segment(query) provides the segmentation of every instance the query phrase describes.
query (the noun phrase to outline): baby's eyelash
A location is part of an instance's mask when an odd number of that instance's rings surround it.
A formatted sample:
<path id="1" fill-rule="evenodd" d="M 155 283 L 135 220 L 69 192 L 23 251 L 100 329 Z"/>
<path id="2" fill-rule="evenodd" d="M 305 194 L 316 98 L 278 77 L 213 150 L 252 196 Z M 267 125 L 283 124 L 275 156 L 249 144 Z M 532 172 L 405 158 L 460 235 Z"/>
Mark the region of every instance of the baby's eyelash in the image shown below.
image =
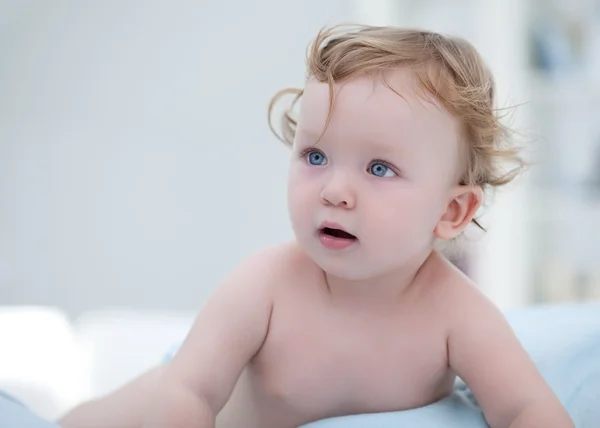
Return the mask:
<path id="1" fill-rule="evenodd" d="M 379 159 L 375 159 L 371 161 L 367 167 L 368 168 L 369 168 L 374 164 L 382 164 L 389 168 L 397 175 L 401 175 L 401 171 L 395 166 L 388 162 L 384 160 Z"/>
<path id="2" fill-rule="evenodd" d="M 323 155 L 325 154 L 320 150 L 316 148 L 311 146 L 312 147 L 308 147 L 301 151 L 298 156 L 301 158 L 307 157 L 309 153 L 313 152 L 317 152 Z"/>

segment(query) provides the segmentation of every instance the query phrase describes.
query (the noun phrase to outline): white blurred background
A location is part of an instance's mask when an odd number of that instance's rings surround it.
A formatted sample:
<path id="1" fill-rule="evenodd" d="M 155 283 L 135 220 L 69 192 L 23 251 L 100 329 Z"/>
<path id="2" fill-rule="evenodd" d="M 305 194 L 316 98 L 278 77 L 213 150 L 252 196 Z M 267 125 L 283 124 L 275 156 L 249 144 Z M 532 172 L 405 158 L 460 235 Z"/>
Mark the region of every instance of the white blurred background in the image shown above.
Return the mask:
<path id="1" fill-rule="evenodd" d="M 285 184 L 288 151 L 268 131 L 266 110 L 270 97 L 280 88 L 303 85 L 305 49 L 320 27 L 341 22 L 416 26 L 466 37 L 478 48 L 496 75 L 500 100 L 507 105 L 521 104 L 513 124 L 522 131 L 535 165 L 524 178 L 497 195 L 482 219 L 490 232 L 469 246 L 463 265 L 490 297 L 504 309 L 546 301 L 600 299 L 600 63 L 600 0 L 346 0 L 174 1 L 0 0 L 0 387 L 15 392 L 42 414 L 53 417 L 82 399 L 102 393 L 158 361 L 169 344 L 180 339 L 208 293 L 237 262 L 262 246 L 293 237 L 287 220 Z"/>

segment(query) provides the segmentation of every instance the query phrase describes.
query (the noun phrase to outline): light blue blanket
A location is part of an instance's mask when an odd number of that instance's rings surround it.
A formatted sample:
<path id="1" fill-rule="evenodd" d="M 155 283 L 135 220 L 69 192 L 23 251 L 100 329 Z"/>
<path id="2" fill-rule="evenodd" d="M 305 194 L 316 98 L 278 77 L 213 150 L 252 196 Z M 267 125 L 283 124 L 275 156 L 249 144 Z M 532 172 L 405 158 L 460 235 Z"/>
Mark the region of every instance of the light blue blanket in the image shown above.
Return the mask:
<path id="1" fill-rule="evenodd" d="M 518 336 L 537 364 L 540 370 L 568 410 L 575 422 L 577 428 L 600 428 L 600 303 L 557 306 L 542 306 L 512 312 L 507 315 Z M 329 419 L 306 425 L 302 428 L 400 428 L 417 426 L 421 428 L 478 428 L 487 427 L 479 409 L 475 404 L 469 390 L 459 382 L 453 396 L 429 406 L 408 411 L 348 416 Z M 56 426 L 37 417 L 21 405 L 0 392 L 0 428 L 52 428 Z"/>
<path id="2" fill-rule="evenodd" d="M 55 424 L 42 419 L 29 410 L 16 400 L 0 391 L 0 428 L 57 428 Z"/>

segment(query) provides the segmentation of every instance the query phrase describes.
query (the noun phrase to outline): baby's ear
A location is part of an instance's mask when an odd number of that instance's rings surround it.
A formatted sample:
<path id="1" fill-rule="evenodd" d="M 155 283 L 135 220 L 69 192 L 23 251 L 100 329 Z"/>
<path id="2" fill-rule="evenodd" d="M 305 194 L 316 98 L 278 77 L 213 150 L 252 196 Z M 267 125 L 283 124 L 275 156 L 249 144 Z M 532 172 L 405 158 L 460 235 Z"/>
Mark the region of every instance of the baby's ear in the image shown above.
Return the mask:
<path id="1" fill-rule="evenodd" d="M 483 191 L 480 186 L 461 185 L 456 187 L 451 195 L 451 199 L 447 206 L 447 210 L 438 223 L 434 231 L 436 238 L 444 240 L 451 239 L 457 237 L 472 220 L 481 204 L 483 199 Z"/>

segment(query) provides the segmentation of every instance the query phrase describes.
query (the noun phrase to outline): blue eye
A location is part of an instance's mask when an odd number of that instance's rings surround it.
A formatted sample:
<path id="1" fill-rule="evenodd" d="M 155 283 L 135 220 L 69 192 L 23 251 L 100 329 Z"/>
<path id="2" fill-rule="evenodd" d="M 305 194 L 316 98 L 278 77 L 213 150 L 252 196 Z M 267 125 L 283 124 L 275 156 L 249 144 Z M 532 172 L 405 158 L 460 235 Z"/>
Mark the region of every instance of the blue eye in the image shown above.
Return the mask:
<path id="1" fill-rule="evenodd" d="M 380 162 L 375 162 L 370 165 L 368 169 L 370 174 L 374 175 L 378 177 L 391 177 L 396 176 L 396 173 L 389 167 L 384 163 Z"/>
<path id="2" fill-rule="evenodd" d="M 325 156 L 322 152 L 312 150 L 306 156 L 306 158 L 309 164 L 317 166 L 321 166 L 326 164 L 327 160 Z"/>

